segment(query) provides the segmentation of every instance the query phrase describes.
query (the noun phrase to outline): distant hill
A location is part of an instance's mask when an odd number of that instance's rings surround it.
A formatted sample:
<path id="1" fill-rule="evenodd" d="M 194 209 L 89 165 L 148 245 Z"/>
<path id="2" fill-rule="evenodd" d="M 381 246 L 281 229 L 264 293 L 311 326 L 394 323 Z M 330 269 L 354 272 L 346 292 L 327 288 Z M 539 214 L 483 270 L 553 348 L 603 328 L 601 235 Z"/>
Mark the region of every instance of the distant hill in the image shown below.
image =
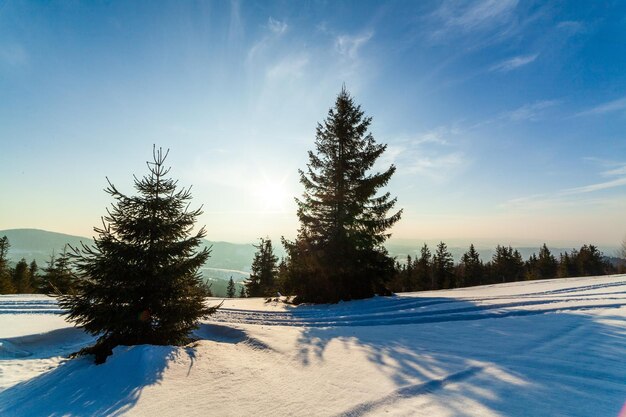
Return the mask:
<path id="1" fill-rule="evenodd" d="M 237 244 L 225 242 L 213 242 L 205 239 L 204 243 L 207 247 L 211 247 L 211 256 L 205 265 L 200 269 L 205 280 L 212 283 L 212 290 L 216 296 L 225 296 L 228 279 L 232 276 L 235 282 L 240 283 L 249 276 L 250 267 L 256 250 L 252 244 Z M 7 236 L 11 246 L 9 252 L 9 260 L 15 263 L 24 257 L 28 262 L 35 260 L 40 267 L 45 266 L 52 253 L 60 253 L 67 244 L 74 246 L 80 246 L 81 242 L 87 245 L 91 245 L 95 242 L 90 238 L 36 229 L 10 229 L 8 230 L 0 230 L 0 237 Z M 282 256 L 285 252 L 277 251 L 278 256 Z M 236 289 L 239 291 L 239 284 Z"/>

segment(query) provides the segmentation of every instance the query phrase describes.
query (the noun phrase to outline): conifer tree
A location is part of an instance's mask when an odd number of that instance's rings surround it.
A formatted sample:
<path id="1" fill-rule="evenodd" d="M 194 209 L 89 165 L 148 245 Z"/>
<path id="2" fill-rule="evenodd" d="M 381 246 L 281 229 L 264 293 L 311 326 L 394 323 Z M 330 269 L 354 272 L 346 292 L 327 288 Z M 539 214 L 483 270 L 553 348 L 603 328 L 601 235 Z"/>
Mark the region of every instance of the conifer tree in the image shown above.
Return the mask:
<path id="1" fill-rule="evenodd" d="M 227 297 L 230 298 L 234 298 L 236 290 L 235 289 L 235 285 L 232 276 L 231 276 L 228 283 L 227 290 Z"/>
<path id="2" fill-rule="evenodd" d="M 253 246 L 258 249 L 254 256 L 250 277 L 245 282 L 246 291 L 249 297 L 272 296 L 275 292 L 276 287 L 277 265 L 278 257 L 274 256 L 271 239 L 260 238 L 260 244 Z"/>
<path id="3" fill-rule="evenodd" d="M 30 264 L 29 265 L 29 279 L 32 286 L 34 292 L 39 292 L 40 285 L 41 285 L 40 281 L 40 277 L 38 273 L 39 269 L 39 268 L 35 260 L 32 260 Z"/>
<path id="4" fill-rule="evenodd" d="M 474 245 L 470 244 L 469 250 L 462 256 L 460 264 L 462 272 L 460 276 L 457 276 L 457 280 L 456 287 L 480 285 L 483 283 L 484 267 L 478 253 L 475 249 Z"/>
<path id="5" fill-rule="evenodd" d="M 189 211 L 188 206 L 191 199 L 190 189 L 178 189 L 176 181 L 166 177 L 170 170 L 163 165 L 168 153 L 153 149 L 153 162 L 147 162 L 149 173 L 141 179 L 135 177 L 134 186 L 138 195 L 130 196 L 121 193 L 110 181 L 106 191 L 115 201 L 102 219 L 103 227 L 93 229 L 98 235 L 94 240 L 96 245 L 72 249 L 73 264 L 78 277 L 75 292 L 59 296 L 59 305 L 68 312 L 68 320 L 82 326 L 88 333 L 100 336 L 95 346 L 85 349 L 82 353 L 96 353 L 96 363 L 104 362 L 115 346 L 141 344 L 183 344 L 189 340 L 189 332 L 197 326 L 199 319 L 213 312 L 217 307 L 207 307 L 204 303 L 204 293 L 198 271 L 209 257 L 210 249 L 197 250 L 205 233 L 204 228 L 192 233 L 196 219 L 201 213 L 201 209 Z"/>
<path id="6" fill-rule="evenodd" d="M 243 285 L 240 289 L 239 296 L 239 298 L 246 298 L 246 295 L 245 288 Z"/>
<path id="7" fill-rule="evenodd" d="M 417 258 L 415 269 L 416 278 L 418 285 L 419 289 L 424 290 L 434 289 L 435 285 L 433 279 L 431 257 L 431 253 L 429 248 L 425 242 L 423 246 L 420 250 L 420 256 L 418 260 Z"/>
<path id="8" fill-rule="evenodd" d="M 41 285 L 40 289 L 44 294 L 53 295 L 67 294 L 73 291 L 75 278 L 71 266 L 70 254 L 65 246 L 62 252 L 57 257 L 53 251 L 44 269 L 44 273 L 41 279 Z"/>
<path id="9" fill-rule="evenodd" d="M 558 263 L 555 257 L 551 253 L 546 244 L 544 243 L 542 247 L 540 248 L 539 255 L 537 259 L 537 275 L 539 279 L 546 279 L 555 278 L 557 275 Z"/>
<path id="10" fill-rule="evenodd" d="M 16 293 L 24 294 L 28 294 L 33 293 L 33 287 L 30 278 L 29 269 L 28 264 L 23 257 L 15 266 L 13 269 L 13 285 L 15 289 Z"/>
<path id="11" fill-rule="evenodd" d="M 0 240 L 0 294 L 11 294 L 15 292 L 15 288 L 12 281 L 10 268 L 8 262 L 8 252 L 10 248 L 10 244 L 7 236 L 3 236 Z"/>
<path id="12" fill-rule="evenodd" d="M 433 279 L 435 287 L 432 289 L 446 289 L 451 288 L 454 280 L 454 263 L 452 254 L 448 250 L 446 245 L 444 242 L 440 242 L 437 246 L 437 250 L 433 256 L 432 267 Z"/>
<path id="13" fill-rule="evenodd" d="M 305 189 L 302 199 L 297 200 L 300 228 L 295 242 L 284 241 L 289 257 L 291 278 L 297 294 L 298 301 L 329 302 L 369 297 L 385 291 L 384 285 L 394 274 L 394 262 L 382 245 L 389 236 L 387 230 L 400 219 L 401 211 L 388 215 L 397 201 L 388 192 L 377 196 L 378 190 L 387 184 L 395 171 L 393 164 L 382 173 L 369 172 L 374 164 L 386 149 L 386 145 L 377 144 L 368 129 L 371 121 L 343 87 L 325 121 L 316 128 L 315 152 L 309 151 L 309 160 L 306 171 L 300 170 L 300 181 Z"/>

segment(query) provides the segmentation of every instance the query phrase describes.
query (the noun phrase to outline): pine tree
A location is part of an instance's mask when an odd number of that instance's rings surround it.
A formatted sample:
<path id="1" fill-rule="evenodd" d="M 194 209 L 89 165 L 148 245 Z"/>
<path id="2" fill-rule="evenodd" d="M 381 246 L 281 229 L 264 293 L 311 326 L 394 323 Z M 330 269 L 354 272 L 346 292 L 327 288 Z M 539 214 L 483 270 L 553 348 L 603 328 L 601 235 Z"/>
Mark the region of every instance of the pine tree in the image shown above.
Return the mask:
<path id="1" fill-rule="evenodd" d="M 474 245 L 470 244 L 469 250 L 462 256 L 460 264 L 462 272 L 460 276 L 457 276 L 457 280 L 456 287 L 480 285 L 483 283 L 484 267 L 478 253 L 475 249 Z"/>
<path id="2" fill-rule="evenodd" d="M 39 268 L 35 260 L 32 260 L 30 264 L 29 265 L 29 279 L 33 288 L 34 293 L 35 292 L 39 292 L 40 285 L 41 285 L 40 281 L 40 277 L 38 273 Z"/>
<path id="3" fill-rule="evenodd" d="M 376 197 L 378 190 L 386 185 L 395 171 L 395 165 L 380 173 L 370 173 L 371 168 L 386 149 L 386 145 L 377 144 L 368 129 L 371 121 L 354 101 L 344 87 L 338 96 L 325 121 L 317 126 L 315 143 L 316 152 L 310 151 L 306 172 L 300 170 L 300 181 L 305 189 L 302 199 L 297 200 L 300 228 L 295 242 L 284 242 L 289 255 L 290 273 L 299 301 L 330 302 L 368 297 L 385 291 L 384 285 L 394 274 L 394 262 L 382 244 L 390 236 L 386 231 L 401 218 L 401 210 L 388 216 L 397 201 L 388 192 Z"/>
<path id="4" fill-rule="evenodd" d="M 8 252 L 10 248 L 10 244 L 7 236 L 3 236 L 0 240 L 0 294 L 11 294 L 15 292 L 15 288 L 12 281 L 10 268 L 8 262 Z"/>
<path id="5" fill-rule="evenodd" d="M 235 285 L 232 276 L 231 276 L 228 283 L 227 290 L 227 297 L 230 298 L 234 298 L 236 290 L 235 289 Z"/>
<path id="6" fill-rule="evenodd" d="M 240 289 L 239 296 L 239 298 L 246 298 L 246 295 L 245 288 L 243 285 Z"/>
<path id="7" fill-rule="evenodd" d="M 271 296 L 275 294 L 276 287 L 277 265 L 278 258 L 274 255 L 271 240 L 269 239 L 260 238 L 260 244 L 253 246 L 258 249 L 254 256 L 250 277 L 245 282 L 246 291 L 249 297 Z"/>
<path id="8" fill-rule="evenodd" d="M 71 266 L 70 254 L 68 251 L 66 245 L 60 255 L 56 256 L 54 252 L 51 255 L 44 269 L 44 273 L 41 279 L 40 289 L 44 294 L 55 295 L 66 294 L 70 293 L 74 290 L 75 278 Z"/>
<path id="9" fill-rule="evenodd" d="M 68 312 L 68 320 L 82 326 L 88 333 L 100 336 L 95 346 L 86 349 L 81 353 L 96 353 L 96 363 L 103 363 L 116 345 L 154 344 L 161 345 L 187 343 L 190 331 L 196 327 L 199 319 L 213 312 L 217 307 L 208 308 L 204 303 L 204 295 L 198 270 L 209 257 L 210 249 L 196 250 L 205 234 L 204 228 L 192 234 L 196 218 L 201 214 L 201 209 L 187 211 L 191 196 L 190 189 L 178 189 L 176 181 L 165 177 L 170 170 L 163 165 L 168 153 L 153 149 L 153 162 L 148 163 L 149 174 L 140 179 L 135 177 L 134 185 L 138 195 L 128 196 L 120 192 L 110 181 L 105 191 L 116 200 L 103 219 L 101 228 L 93 228 L 97 234 L 95 245 L 72 249 L 73 264 L 78 277 L 75 293 L 59 296 L 59 305 Z"/>
<path id="10" fill-rule="evenodd" d="M 540 249 L 539 254 L 537 261 L 537 273 L 538 279 L 548 279 L 557 277 L 558 264 L 557 260 L 551 253 L 547 247 L 545 243 Z"/>
<path id="11" fill-rule="evenodd" d="M 451 288 L 454 280 L 454 263 L 452 254 L 448 250 L 446 245 L 444 242 L 440 242 L 437 246 L 437 250 L 433 256 L 432 268 L 434 287 L 433 289 L 446 289 Z"/>
<path id="12" fill-rule="evenodd" d="M 418 288 L 421 290 L 425 290 L 434 289 L 435 285 L 433 279 L 431 257 L 431 253 L 429 248 L 425 242 L 420 251 L 420 257 L 416 262 L 415 271 Z"/>
<path id="13" fill-rule="evenodd" d="M 12 273 L 13 285 L 17 293 L 24 294 L 28 294 L 33 293 L 33 287 L 30 278 L 29 269 L 28 264 L 23 257 L 14 267 Z"/>

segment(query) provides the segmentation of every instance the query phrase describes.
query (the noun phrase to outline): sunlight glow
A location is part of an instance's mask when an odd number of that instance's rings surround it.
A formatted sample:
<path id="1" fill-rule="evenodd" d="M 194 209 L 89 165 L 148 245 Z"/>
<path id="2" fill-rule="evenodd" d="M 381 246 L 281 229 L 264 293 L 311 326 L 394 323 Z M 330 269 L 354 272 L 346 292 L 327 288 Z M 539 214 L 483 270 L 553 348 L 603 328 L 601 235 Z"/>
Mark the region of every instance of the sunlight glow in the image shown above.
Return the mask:
<path id="1" fill-rule="evenodd" d="M 286 189 L 284 180 L 273 180 L 269 178 L 264 178 L 254 186 L 254 196 L 256 201 L 257 199 L 259 209 L 266 212 L 284 212 L 287 208 L 287 203 L 291 197 Z"/>

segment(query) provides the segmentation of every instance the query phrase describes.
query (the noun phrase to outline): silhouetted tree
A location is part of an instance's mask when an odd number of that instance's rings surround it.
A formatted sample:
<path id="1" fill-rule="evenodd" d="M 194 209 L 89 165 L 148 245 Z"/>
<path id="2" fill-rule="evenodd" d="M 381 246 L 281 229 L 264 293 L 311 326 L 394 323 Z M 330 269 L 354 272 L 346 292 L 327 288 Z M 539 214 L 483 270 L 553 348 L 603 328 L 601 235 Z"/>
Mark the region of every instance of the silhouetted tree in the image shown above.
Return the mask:
<path id="1" fill-rule="evenodd" d="M 67 250 L 67 245 L 57 257 L 53 252 L 46 264 L 43 275 L 41 279 L 41 284 L 40 291 L 49 295 L 57 295 L 70 293 L 74 290 L 75 278 L 71 267 L 70 254 Z"/>
<path id="2" fill-rule="evenodd" d="M 517 249 L 513 250 L 511 246 L 506 247 L 498 245 L 492 259 L 491 268 L 491 272 L 493 275 L 493 281 L 498 282 L 506 282 L 519 281 L 523 279 L 525 274 L 524 262 L 521 255 Z"/>
<path id="3" fill-rule="evenodd" d="M 602 275 L 606 273 L 607 266 L 604 260 L 604 255 L 600 252 L 596 246 L 590 244 L 588 245 L 583 245 L 578 252 L 575 262 L 578 272 L 578 276 L 587 276 Z"/>
<path id="4" fill-rule="evenodd" d="M 545 243 L 540 249 L 536 264 L 537 276 L 538 279 L 548 279 L 557 277 L 558 264 L 557 260 L 551 253 L 547 247 Z"/>
<path id="5" fill-rule="evenodd" d="M 116 200 L 103 220 L 102 228 L 96 228 L 95 246 L 84 245 L 80 248 L 72 248 L 73 263 L 78 277 L 75 292 L 59 296 L 59 305 L 68 312 L 68 320 L 82 326 L 88 332 L 99 337 L 95 346 L 83 350 L 82 353 L 95 353 L 97 363 L 103 363 L 116 345 L 155 344 L 187 344 L 189 332 L 197 326 L 199 319 L 213 312 L 217 307 L 207 307 L 204 303 L 204 293 L 198 271 L 209 257 L 210 249 L 197 250 L 205 233 L 204 227 L 193 235 L 194 222 L 202 210 L 187 211 L 191 196 L 190 189 L 178 190 L 176 181 L 165 177 L 170 170 L 163 165 L 168 154 L 155 149 L 153 153 L 153 162 L 148 163 L 149 174 L 140 179 L 135 178 L 134 185 L 138 195 L 128 196 L 122 193 L 110 182 L 105 191 Z"/>
<path id="6" fill-rule="evenodd" d="M 227 290 L 227 297 L 230 298 L 234 298 L 235 294 L 236 291 L 234 282 L 232 276 L 231 276 L 228 283 Z"/>
<path id="7" fill-rule="evenodd" d="M 13 284 L 15 289 L 17 293 L 26 294 L 34 293 L 34 289 L 30 280 L 30 276 L 28 264 L 23 257 L 15 266 L 12 272 Z"/>
<path id="8" fill-rule="evenodd" d="M 433 256 L 432 265 L 432 270 L 434 286 L 434 289 L 450 289 L 454 282 L 454 263 L 452 254 L 448 250 L 446 245 L 444 242 L 440 242 L 437 246 L 437 250 Z"/>
<path id="9" fill-rule="evenodd" d="M 480 257 L 473 244 L 470 244 L 469 250 L 461 256 L 460 267 L 458 270 L 459 274 L 458 276 L 457 274 L 456 287 L 470 286 L 481 285 L 483 282 L 484 268 L 483 263 L 480 259 Z"/>
<path id="10" fill-rule="evenodd" d="M 240 289 L 239 296 L 239 298 L 246 298 L 245 288 L 243 285 Z"/>
<path id="11" fill-rule="evenodd" d="M 246 291 L 249 297 L 272 296 L 276 290 L 276 286 L 277 264 L 278 258 L 274 255 L 271 240 L 260 238 L 260 242 L 258 246 L 254 245 L 257 250 L 254 256 L 250 277 L 245 282 Z"/>
<path id="12" fill-rule="evenodd" d="M 415 267 L 415 273 L 418 289 L 423 290 L 429 290 L 435 288 L 432 271 L 431 257 L 431 253 L 426 242 L 420 250 L 420 257 L 416 260 Z"/>
<path id="13" fill-rule="evenodd" d="M 12 281 L 10 268 L 8 262 L 8 252 L 10 248 L 10 244 L 7 236 L 3 236 L 0 240 L 0 294 L 11 294 L 15 292 L 15 288 Z"/>
<path id="14" fill-rule="evenodd" d="M 29 279 L 33 288 L 34 293 L 35 292 L 39 292 L 39 289 L 41 285 L 40 278 L 41 278 L 38 273 L 39 269 L 39 268 L 35 260 L 32 260 L 30 264 L 29 265 Z"/>
<path id="15" fill-rule="evenodd" d="M 316 152 L 310 151 L 306 172 L 300 171 L 300 181 L 305 189 L 302 199 L 297 201 L 300 226 L 295 242 L 283 241 L 287 250 L 291 281 L 300 301 L 329 302 L 368 297 L 385 291 L 384 285 L 394 274 L 394 262 L 382 244 L 390 236 L 386 231 L 400 219 L 401 211 L 388 216 L 397 201 L 387 193 L 376 196 L 377 191 L 386 185 L 395 171 L 395 165 L 380 173 L 370 173 L 371 168 L 386 149 L 386 145 L 377 144 L 368 130 L 371 121 L 354 101 L 344 87 L 338 96 L 325 121 L 317 126 L 315 145 Z"/>

